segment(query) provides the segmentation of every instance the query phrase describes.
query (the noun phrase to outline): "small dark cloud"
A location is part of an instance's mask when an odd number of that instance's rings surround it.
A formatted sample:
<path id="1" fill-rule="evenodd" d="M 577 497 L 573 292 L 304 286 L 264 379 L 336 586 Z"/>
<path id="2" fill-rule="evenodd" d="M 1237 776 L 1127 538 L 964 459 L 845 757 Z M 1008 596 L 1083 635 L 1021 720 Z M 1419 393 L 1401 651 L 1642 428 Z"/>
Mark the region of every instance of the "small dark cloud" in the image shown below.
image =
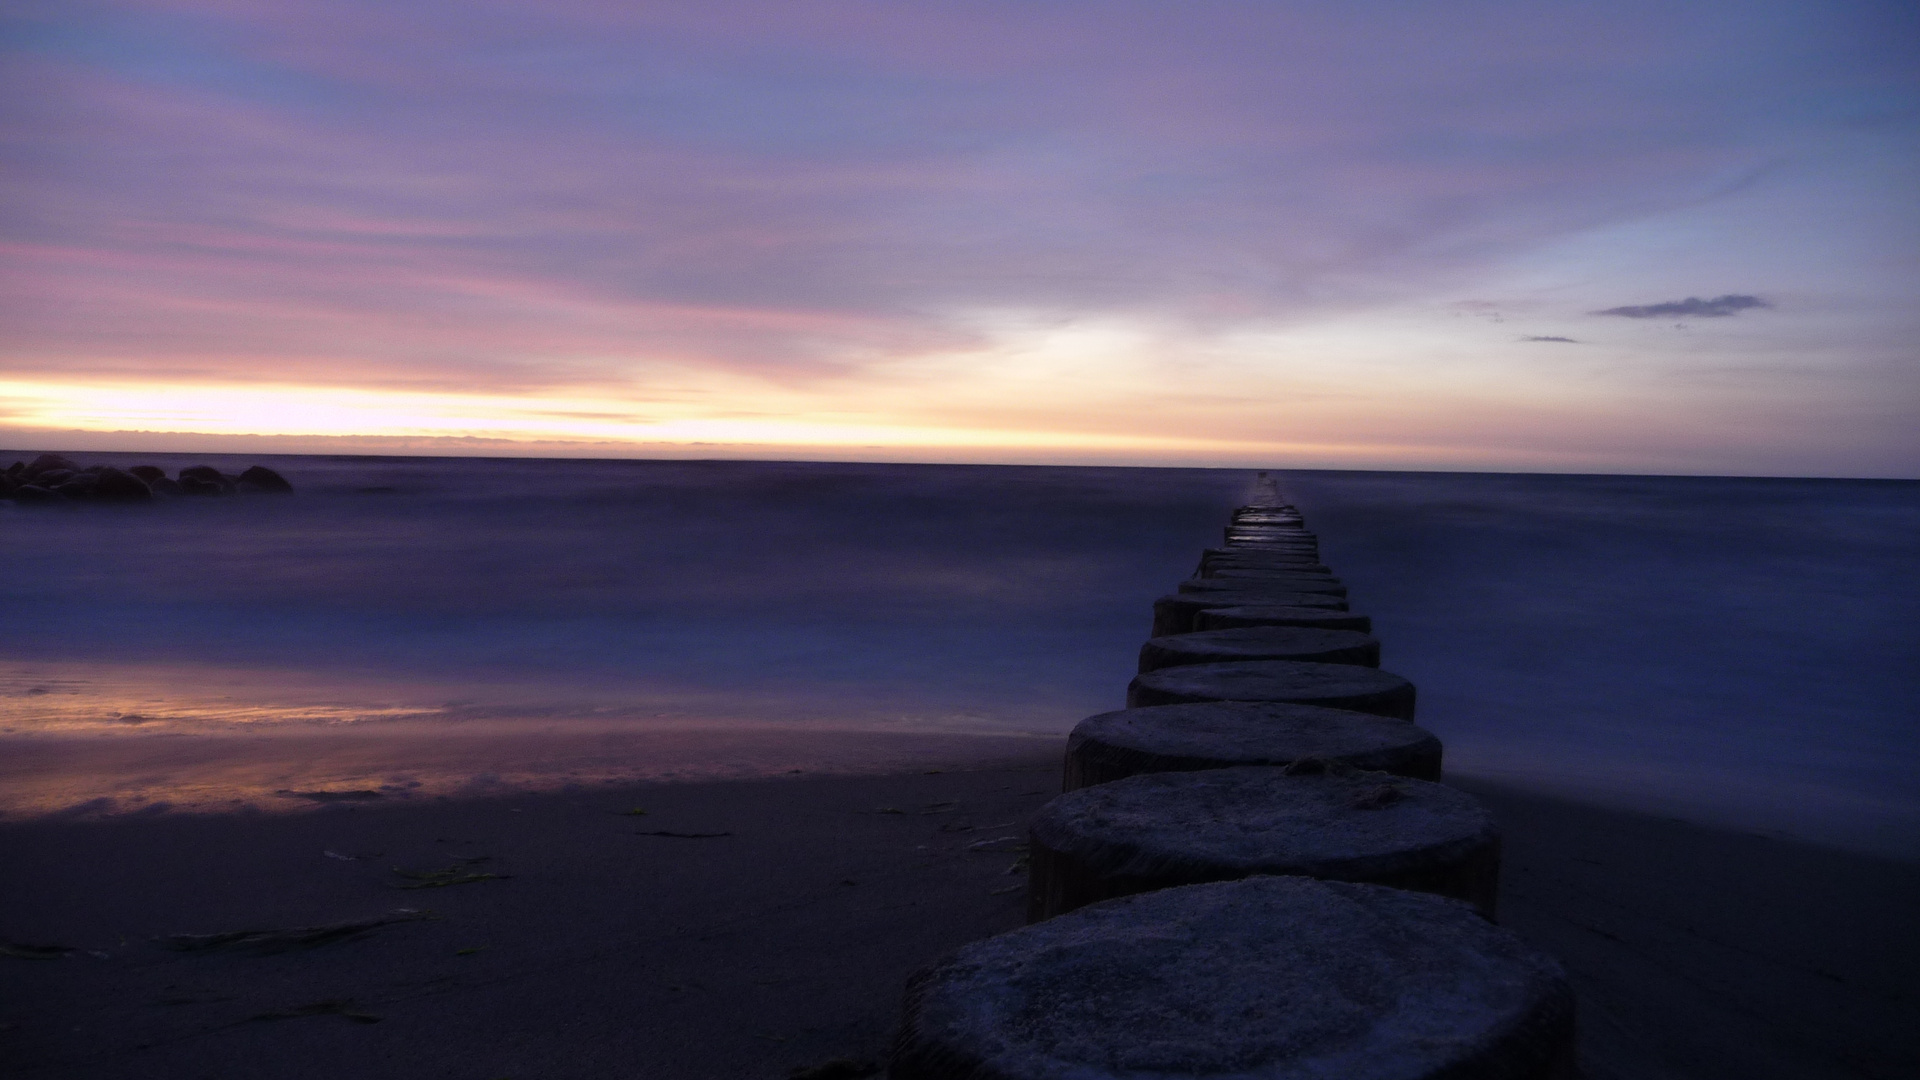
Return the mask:
<path id="1" fill-rule="evenodd" d="M 1711 299 L 1689 297 L 1683 300 L 1646 305 L 1616 307 L 1595 312 L 1599 315 L 1611 315 L 1637 319 L 1683 317 L 1720 317 L 1731 316 L 1745 310 L 1772 307 L 1769 303 L 1753 295 L 1730 294 Z"/>
<path id="2" fill-rule="evenodd" d="M 1575 339 L 1562 336 L 1546 336 L 1528 335 L 1519 339 L 1524 342 L 1546 342 L 1569 343 L 1577 343 Z"/>

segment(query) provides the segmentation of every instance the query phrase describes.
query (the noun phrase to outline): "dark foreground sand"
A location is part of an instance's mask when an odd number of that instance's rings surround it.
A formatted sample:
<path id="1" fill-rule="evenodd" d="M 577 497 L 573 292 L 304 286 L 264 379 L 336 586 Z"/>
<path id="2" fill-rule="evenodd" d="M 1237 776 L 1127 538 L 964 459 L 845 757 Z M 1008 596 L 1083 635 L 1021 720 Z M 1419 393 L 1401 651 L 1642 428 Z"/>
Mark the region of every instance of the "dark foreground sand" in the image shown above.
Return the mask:
<path id="1" fill-rule="evenodd" d="M 880 1058 L 908 972 L 963 942 L 1018 925 L 1025 900 L 1015 844 L 1030 813 L 1059 788 L 1058 754 L 1051 747 L 1022 761 L 929 774 L 634 785 L 569 793 L 392 805 L 347 803 L 297 815 L 158 815 L 0 825 L 0 935 L 15 943 L 80 949 L 61 958 L 0 957 L 0 1059 L 7 1074 L 28 1077 L 780 1078 L 834 1058 Z M 1581 996 L 1585 1067 L 1592 1078 L 1920 1077 L 1920 868 L 1463 783 L 1491 801 L 1507 833 L 1503 922 L 1566 961 Z M 155 942 L 164 935 L 300 927 L 367 919 L 400 907 L 431 913 L 346 939 L 264 955 L 241 946 L 180 953 Z M 410 891 L 394 869 L 503 876 Z"/>

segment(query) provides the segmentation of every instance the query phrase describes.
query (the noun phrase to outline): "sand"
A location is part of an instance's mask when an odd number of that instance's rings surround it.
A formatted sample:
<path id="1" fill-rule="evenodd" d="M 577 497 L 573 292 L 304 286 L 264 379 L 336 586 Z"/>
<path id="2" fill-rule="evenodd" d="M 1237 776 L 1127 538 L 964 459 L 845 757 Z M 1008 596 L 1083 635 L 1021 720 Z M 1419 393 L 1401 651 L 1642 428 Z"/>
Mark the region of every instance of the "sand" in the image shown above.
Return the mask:
<path id="1" fill-rule="evenodd" d="M 1021 925 L 1025 878 L 1015 868 L 1028 816 L 1059 788 L 1060 746 L 1048 745 L 1019 758 L 898 774 L 618 785 L 539 795 L 330 805 L 300 814 L 156 815 L 0 823 L 0 935 L 15 943 L 83 949 L 54 960 L 0 956 L 0 1056 L 19 1077 L 524 1077 L 779 1078 L 835 1058 L 878 1059 L 895 1027 L 907 975 L 965 942 Z M 1579 996 L 1581 1053 L 1593 1079 L 1895 1077 L 1920 1074 L 1912 975 L 1920 968 L 1920 867 L 1561 801 L 1451 777 L 1490 803 L 1506 835 L 1500 922 L 1565 962 Z M 277 953 L 168 950 L 155 937 L 338 924 L 410 907 L 433 915 L 376 927 L 362 937 Z M 439 888 L 404 890 L 393 869 L 503 875 Z"/>
<path id="2" fill-rule="evenodd" d="M 1584 1068 L 1590 1080 L 1667 1080 L 1671 1078 L 1920 1077 L 1920 1000 L 1914 992 L 1920 961 L 1920 864 L 1895 862 L 1765 837 L 1546 798 L 1454 775 L 1448 781 L 1485 799 L 1504 831 L 1500 921 L 1564 962 L 1576 987 Z"/>

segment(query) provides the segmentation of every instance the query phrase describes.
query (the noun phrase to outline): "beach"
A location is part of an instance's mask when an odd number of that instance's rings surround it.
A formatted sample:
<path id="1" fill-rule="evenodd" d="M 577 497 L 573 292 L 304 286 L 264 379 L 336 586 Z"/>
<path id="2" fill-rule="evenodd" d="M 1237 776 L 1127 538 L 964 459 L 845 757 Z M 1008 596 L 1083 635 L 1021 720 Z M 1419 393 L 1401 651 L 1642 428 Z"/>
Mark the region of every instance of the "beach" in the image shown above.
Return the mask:
<path id="1" fill-rule="evenodd" d="M 58 957 L 5 957 L 10 987 L 0 1048 L 20 1077 L 541 1077 L 780 1078 L 831 1062 L 882 1059 L 908 974 L 963 943 L 1020 925 L 1024 904 L 1023 823 L 1060 785 L 1056 748 L 992 746 L 968 760 L 946 745 L 909 773 L 651 784 L 398 805 L 349 801 L 295 814 L 168 815 L 20 822 L 0 826 L 8 932 L 18 944 L 72 948 Z M 1678 1077 L 1903 1077 L 1920 1069 L 1910 978 L 1920 967 L 1920 866 L 1455 780 L 1493 806 L 1506 834 L 1501 922 L 1566 963 L 1579 996 L 1582 1067 L 1593 1080 Z M 169 937 L 336 926 L 395 919 L 313 945 L 278 938 L 180 951 Z M 428 889 L 397 871 L 498 875 Z"/>
<path id="2" fill-rule="evenodd" d="M 957 947 L 1022 923 L 1026 820 L 1060 789 L 1065 732 L 1083 717 L 1121 706 L 1155 598 L 1188 574 L 1248 485 L 1232 471 L 286 458 L 296 496 L 18 513 L 0 644 L 0 939 L 8 941 L 0 1052 L 25 1077 L 765 1077 L 853 1075 L 884 1058 L 908 975 Z M 1912 574 L 1920 485 L 1839 481 L 1283 473 L 1396 671 L 1419 686 L 1419 722 L 1446 742 L 1445 780 L 1485 799 L 1504 833 L 1499 921 L 1566 965 L 1578 995 L 1580 1055 L 1589 1078 L 1920 1076 L 1911 1016 L 1920 884 L 1918 741 L 1903 720 L 1912 685 Z"/>
<path id="3" fill-rule="evenodd" d="M 983 4 L 102 2 L 7 12 L 0 454 L 0 1080 L 861 1080 L 1920 1080 L 1920 276 L 1911 180 L 1920 162 L 1920 5 L 1868 0 L 1764 4 Z"/>

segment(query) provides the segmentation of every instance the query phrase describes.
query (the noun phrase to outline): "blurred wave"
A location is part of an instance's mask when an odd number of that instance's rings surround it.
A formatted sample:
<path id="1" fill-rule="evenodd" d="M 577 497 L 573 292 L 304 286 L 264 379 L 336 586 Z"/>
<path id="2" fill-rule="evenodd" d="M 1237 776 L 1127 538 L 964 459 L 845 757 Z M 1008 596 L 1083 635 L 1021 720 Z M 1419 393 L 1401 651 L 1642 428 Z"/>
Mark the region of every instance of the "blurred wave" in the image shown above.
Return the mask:
<path id="1" fill-rule="evenodd" d="M 1118 707 L 1156 595 L 1171 589 L 1258 481 L 1245 471 L 861 464 L 260 457 L 297 485 L 295 498 L 182 500 L 144 507 L 13 508 L 0 514 L 8 558 L 0 583 L 0 737 L 178 735 L 293 725 L 360 728 L 420 724 L 815 725 L 928 732 L 1062 733 L 1085 714 Z M 1920 485 L 1913 482 L 1276 471 L 1385 645 L 1385 665 L 1419 684 L 1421 720 L 1445 739 L 1451 771 L 1920 857 L 1920 747 L 1912 703 L 1920 697 Z M 75 459 L 236 470 L 256 459 L 96 453 Z"/>
<path id="2" fill-rule="evenodd" d="M 1663 810 L 1763 830 L 1920 858 L 1920 587 L 1920 483 L 1905 481 L 1374 473 L 1291 474 L 1283 480 L 1321 536 L 1323 555 L 1348 581 L 1385 645 L 1384 663 L 1419 685 L 1421 722 L 1444 737 L 1449 767 L 1642 809 Z"/>

